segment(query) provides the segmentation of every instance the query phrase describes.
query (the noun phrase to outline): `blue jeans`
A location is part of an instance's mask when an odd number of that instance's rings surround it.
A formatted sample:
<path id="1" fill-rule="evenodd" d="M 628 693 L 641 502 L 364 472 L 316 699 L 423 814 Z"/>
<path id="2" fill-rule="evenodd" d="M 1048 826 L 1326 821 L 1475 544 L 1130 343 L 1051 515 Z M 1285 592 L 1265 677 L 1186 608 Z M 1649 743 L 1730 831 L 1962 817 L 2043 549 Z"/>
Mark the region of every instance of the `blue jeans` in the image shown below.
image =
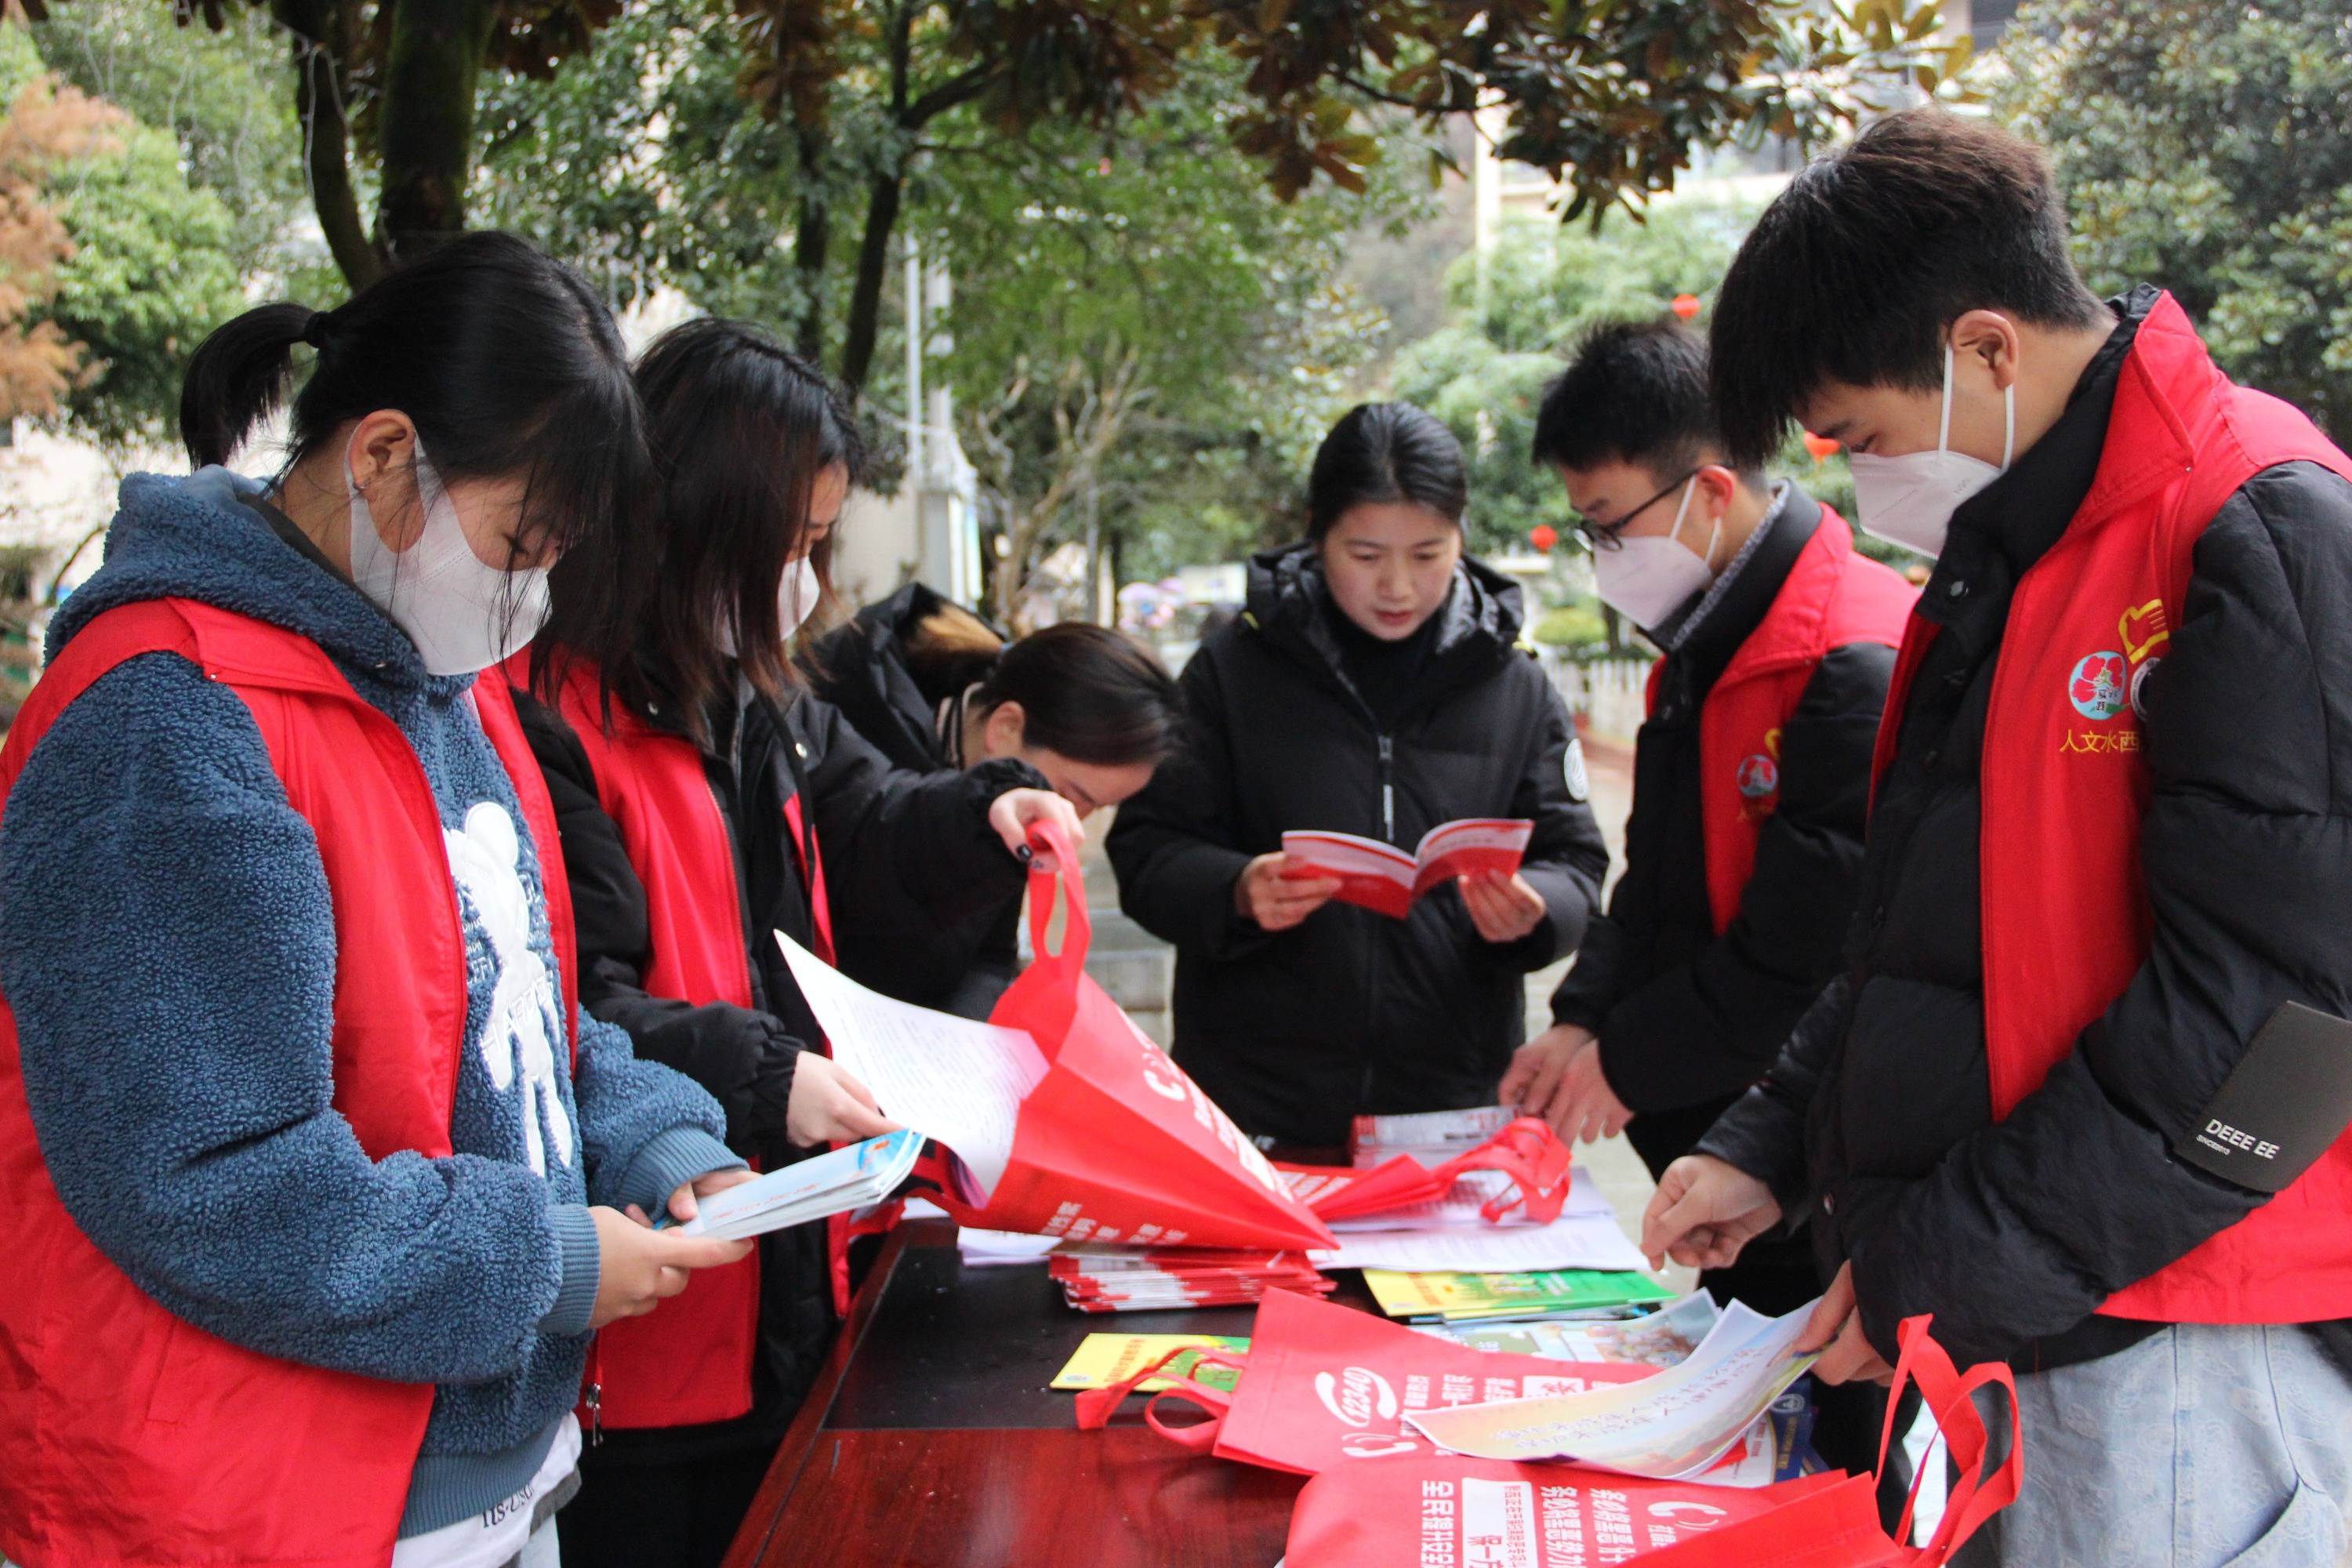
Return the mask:
<path id="1" fill-rule="evenodd" d="M 2347 1512 L 2352 1512 L 2352 1381 L 2308 1332 L 2291 1326 L 2185 1325 L 2171 1327 L 2122 1352 L 2095 1361 L 2017 1378 L 2025 1456 L 2022 1494 L 1953 1560 L 1963 1568 L 2336 1568 L 2347 1563 Z"/>

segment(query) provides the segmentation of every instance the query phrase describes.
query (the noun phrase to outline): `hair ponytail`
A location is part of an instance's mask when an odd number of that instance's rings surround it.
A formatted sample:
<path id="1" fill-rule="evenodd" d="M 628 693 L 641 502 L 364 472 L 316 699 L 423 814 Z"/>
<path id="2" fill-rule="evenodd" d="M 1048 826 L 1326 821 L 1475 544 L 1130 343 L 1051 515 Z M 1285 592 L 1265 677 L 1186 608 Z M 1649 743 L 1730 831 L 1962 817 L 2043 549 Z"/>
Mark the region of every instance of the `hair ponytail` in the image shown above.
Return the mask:
<path id="1" fill-rule="evenodd" d="M 225 464 L 253 429 L 284 403 L 291 377 L 293 349 L 303 342 L 314 312 L 299 303 L 277 302 L 249 310 L 212 331 L 202 342 L 188 364 L 179 410 L 180 434 L 193 463 L 198 467 Z"/>
<path id="2" fill-rule="evenodd" d="M 406 415 L 441 479 L 502 480 L 519 486 L 512 535 L 536 551 L 583 558 L 591 567 L 571 573 L 567 594 L 574 613 L 597 625 L 626 623 L 646 578 L 604 546 L 622 533 L 621 516 L 644 505 L 651 486 L 644 425 L 620 335 L 608 307 L 575 272 L 514 237 L 483 230 L 452 237 L 389 272 L 328 313 L 281 301 L 244 312 L 211 333 L 191 359 L 181 400 L 182 438 L 196 464 L 222 463 L 285 399 L 296 344 L 318 351 L 289 412 L 288 472 L 323 449 L 352 423 L 380 410 Z M 531 647 L 532 684 L 545 692 L 562 677 L 544 635 Z"/>
<path id="3" fill-rule="evenodd" d="M 996 630 L 963 606 L 941 600 L 937 609 L 919 619 L 905 647 L 906 662 L 915 685 L 925 699 L 935 705 L 992 676 L 1009 645 Z"/>

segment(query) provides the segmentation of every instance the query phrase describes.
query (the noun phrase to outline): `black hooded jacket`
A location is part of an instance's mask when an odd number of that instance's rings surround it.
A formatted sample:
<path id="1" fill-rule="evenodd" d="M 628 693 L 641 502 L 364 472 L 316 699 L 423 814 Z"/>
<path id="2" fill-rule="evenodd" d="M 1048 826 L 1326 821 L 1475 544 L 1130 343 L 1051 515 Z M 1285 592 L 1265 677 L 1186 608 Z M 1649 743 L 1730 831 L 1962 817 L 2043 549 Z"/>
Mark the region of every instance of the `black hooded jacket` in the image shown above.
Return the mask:
<path id="1" fill-rule="evenodd" d="M 1175 1058 L 1248 1132 L 1315 1146 L 1343 1142 L 1351 1116 L 1491 1104 L 1501 1072 L 1524 1036 L 1524 975 L 1570 951 L 1583 932 L 1607 859 L 1603 839 L 1582 799 L 1581 764 L 1566 710 L 1535 660 L 1514 646 L 1520 627 L 1520 589 L 1480 563 L 1465 561 L 1414 669 L 1381 671 L 1397 685 L 1367 701 L 1352 675 L 1314 547 L 1302 544 L 1255 558 L 1245 616 L 1208 638 L 1180 678 L 1191 721 L 1188 743 L 1120 813 L 1107 843 L 1127 913 L 1178 948 L 1173 1023 Z M 1526 939 L 1501 946 L 1482 940 L 1453 889 L 1425 896 L 1403 921 L 1334 901 L 1286 932 L 1267 933 L 1235 910 L 1235 881 L 1255 856 L 1278 851 L 1286 829 L 1337 829 L 1412 848 L 1432 826 L 1470 816 L 1523 817 L 1536 823 L 1522 874 L 1543 896 L 1549 913 Z"/>
<path id="2" fill-rule="evenodd" d="M 831 705 L 895 767 L 920 773 L 952 773 L 958 764 L 938 731 L 936 715 L 941 700 L 961 693 L 923 690 L 906 652 L 916 627 L 950 603 L 925 584 L 913 583 L 860 610 L 853 619 L 819 639 L 800 662 L 815 695 Z M 923 910 L 910 910 L 917 923 L 901 928 L 882 913 L 856 921 L 837 932 L 838 963 L 844 973 L 887 995 L 968 1016 L 984 1019 L 1016 975 L 1020 897 L 1017 888 L 1008 900 L 951 921 Z"/>
<path id="3" fill-rule="evenodd" d="M 815 932 L 805 873 L 784 818 L 785 803 L 802 794 L 818 841 L 837 942 L 845 927 L 877 919 L 908 926 L 927 909 L 952 920 L 992 900 L 1019 900 L 1026 874 L 986 823 L 987 805 L 1004 790 L 1042 782 L 1020 762 L 991 763 L 968 773 L 924 776 L 896 771 L 827 704 L 802 695 L 782 711 L 762 700 L 716 704 L 702 767 L 735 849 L 754 1005 L 695 1005 L 646 991 L 651 937 L 645 889 L 613 820 L 603 812 L 588 755 L 562 715 L 519 691 L 517 702 L 556 810 L 577 925 L 581 1005 L 593 1016 L 627 1030 L 637 1055 L 684 1072 L 712 1093 L 727 1115 L 729 1146 L 770 1170 L 816 1152 L 792 1145 L 785 1123 L 794 1068 L 807 1042 L 821 1035 L 771 932 L 813 946 Z M 824 1226 L 816 1222 L 761 1237 L 761 1350 L 753 1370 L 753 1409 L 740 1419 L 701 1426 L 606 1432 L 607 1460 L 669 1461 L 777 1441 L 813 1381 L 835 1328 Z"/>

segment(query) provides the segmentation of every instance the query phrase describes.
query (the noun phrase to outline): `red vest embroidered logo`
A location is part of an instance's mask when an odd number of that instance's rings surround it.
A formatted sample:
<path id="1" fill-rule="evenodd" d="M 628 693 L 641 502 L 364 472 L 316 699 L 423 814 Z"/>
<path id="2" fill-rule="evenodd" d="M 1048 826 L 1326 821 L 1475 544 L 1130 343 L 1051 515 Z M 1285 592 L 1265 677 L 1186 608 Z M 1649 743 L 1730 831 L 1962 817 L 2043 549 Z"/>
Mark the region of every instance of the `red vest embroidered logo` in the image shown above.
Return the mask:
<path id="1" fill-rule="evenodd" d="M 1781 731 L 1776 727 L 1765 732 L 1762 751 L 1750 753 L 1742 759 L 1738 767 L 1736 781 L 1739 795 L 1747 804 L 1742 813 L 1752 820 L 1760 820 L 1770 814 L 1780 781 L 1778 753 Z"/>
<path id="2" fill-rule="evenodd" d="M 2099 651 L 2077 660 L 2071 674 L 2068 697 L 2076 712 L 2095 721 L 2105 721 L 2122 711 L 2126 704 L 2124 656 L 2118 651 Z"/>
<path id="3" fill-rule="evenodd" d="M 1895 647 L 1916 593 L 1891 570 L 1853 552 L 1850 529 L 1833 510 L 1823 506 L 1819 525 L 1791 567 L 1771 605 L 1710 689 L 1700 712 L 1701 821 L 1711 917 L 1718 934 L 1730 925 L 1753 869 L 1759 835 L 1778 807 L 1782 728 L 1795 710 L 1825 653 L 1832 647 L 1864 642 Z M 1654 702 L 1661 661 L 1653 672 L 1651 696 Z"/>

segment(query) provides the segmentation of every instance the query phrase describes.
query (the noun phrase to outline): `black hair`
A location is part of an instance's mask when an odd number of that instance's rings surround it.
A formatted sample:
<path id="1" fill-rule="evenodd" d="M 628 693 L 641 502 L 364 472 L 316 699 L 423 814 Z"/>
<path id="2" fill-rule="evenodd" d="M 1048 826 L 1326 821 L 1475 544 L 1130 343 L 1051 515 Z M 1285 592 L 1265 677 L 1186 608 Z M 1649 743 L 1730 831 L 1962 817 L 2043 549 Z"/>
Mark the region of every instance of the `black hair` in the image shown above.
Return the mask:
<path id="1" fill-rule="evenodd" d="M 1704 464 L 1727 460 L 1709 400 L 1706 344 L 1677 321 L 1666 320 L 1602 323 L 1583 336 L 1567 370 L 1544 391 L 1535 425 L 1531 456 L 1538 464 L 1582 470 L 1611 460 L 1639 465 L 1663 484 Z M 1751 468 L 1738 470 L 1741 480 L 1760 486 L 1762 474 Z"/>
<path id="2" fill-rule="evenodd" d="M 1890 115 L 1868 126 L 1849 147 L 1806 166 L 1766 210 L 1739 249 L 1718 292 L 1712 325 L 1712 385 L 1720 429 L 1735 459 L 1759 464 L 1783 439 L 1794 407 L 1827 382 L 1934 390 L 1941 385 L 1945 332 L 1970 309 L 1995 309 L 2044 327 L 2088 327 L 2108 319 L 2071 263 L 2065 211 L 2041 149 L 1999 126 L 1924 107 Z"/>
<path id="3" fill-rule="evenodd" d="M 778 599 L 784 567 L 802 549 L 816 481 L 827 468 L 845 467 L 853 484 L 864 476 L 866 455 L 856 423 L 841 391 L 820 371 L 754 325 L 701 318 L 665 332 L 641 353 L 633 374 L 644 405 L 656 484 L 647 503 L 612 548 L 610 564 L 567 557 L 552 574 L 550 637 L 594 658 L 610 692 L 642 717 L 660 710 L 698 739 L 705 737 L 707 704 L 722 690 L 731 637 L 735 662 L 755 690 L 773 700 L 799 679 L 784 645 Z M 634 624 L 604 623 L 571 599 L 573 575 L 609 570 L 646 585 Z M 829 603 L 832 534 L 809 552 Z"/>
<path id="4" fill-rule="evenodd" d="M 288 470 L 321 449 L 343 426 L 376 411 L 396 410 L 412 420 L 432 468 L 443 479 L 523 478 L 524 491 L 514 539 L 519 555 L 551 546 L 569 555 L 594 552 L 641 493 L 648 471 L 639 405 L 628 377 L 625 351 L 607 307 L 573 271 L 511 236 L 482 231 L 454 237 L 389 272 L 338 307 L 322 312 L 289 301 L 263 305 L 236 317 L 206 336 L 188 363 L 180 405 L 181 437 L 195 465 L 225 464 L 258 424 L 285 401 L 298 344 L 316 351 L 310 374 L 291 402 Z M 582 583 L 592 614 L 618 616 L 624 580 L 617 576 Z"/>
<path id="5" fill-rule="evenodd" d="M 1360 404 L 1342 417 L 1322 442 L 1315 458 L 1308 482 L 1308 538 L 1320 542 L 1349 509 L 1363 503 L 1415 502 L 1460 525 L 1467 502 L 1467 473 L 1462 447 L 1444 423 L 1409 403 Z"/>
<path id="6" fill-rule="evenodd" d="M 1024 713 L 1024 742 L 1099 766 L 1160 762 L 1174 748 L 1183 721 L 1182 704 L 1175 683 L 1155 656 L 1139 642 L 1114 630 L 1084 622 L 1065 622 L 1044 628 L 1004 647 L 973 697 L 974 710 L 985 713 L 1008 701 L 1018 702 Z"/>

